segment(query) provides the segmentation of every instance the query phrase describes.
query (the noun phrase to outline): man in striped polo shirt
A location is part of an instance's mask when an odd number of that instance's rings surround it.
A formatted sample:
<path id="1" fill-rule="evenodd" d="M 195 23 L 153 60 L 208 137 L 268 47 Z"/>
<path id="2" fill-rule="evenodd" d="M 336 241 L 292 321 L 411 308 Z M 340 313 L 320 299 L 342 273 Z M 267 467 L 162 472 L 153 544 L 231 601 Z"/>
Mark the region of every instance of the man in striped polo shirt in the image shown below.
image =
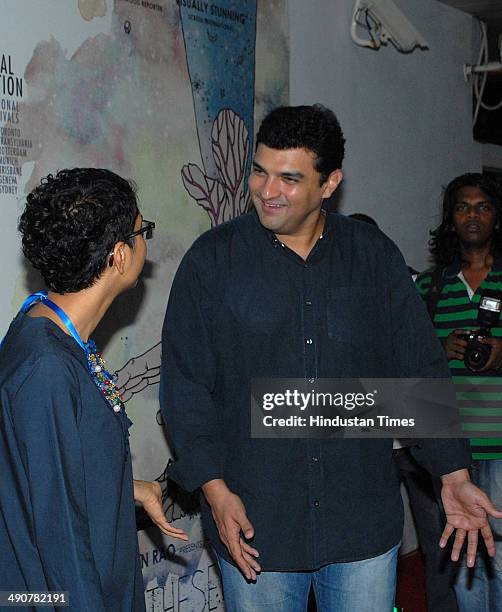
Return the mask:
<path id="1" fill-rule="evenodd" d="M 465 330 L 479 329 L 478 314 L 480 299 L 487 290 L 502 292 L 502 233 L 500 226 L 502 207 L 500 188 L 492 179 L 481 174 L 472 173 L 459 176 L 449 183 L 444 193 L 442 223 L 431 233 L 430 250 L 436 266 L 419 276 L 416 283 L 419 291 L 428 304 L 435 328 L 447 354 L 463 420 L 463 428 L 472 433 L 473 479 L 490 497 L 496 506 L 502 503 L 502 327 L 501 321 L 492 328 L 492 337 L 483 339 L 482 343 L 490 347 L 489 359 L 484 367 L 469 369 L 464 362 L 466 347 Z M 475 569 L 461 568 L 455 587 L 460 612 L 502 611 L 502 524 L 491 522 L 496 544 L 496 558 L 476 563 Z"/>

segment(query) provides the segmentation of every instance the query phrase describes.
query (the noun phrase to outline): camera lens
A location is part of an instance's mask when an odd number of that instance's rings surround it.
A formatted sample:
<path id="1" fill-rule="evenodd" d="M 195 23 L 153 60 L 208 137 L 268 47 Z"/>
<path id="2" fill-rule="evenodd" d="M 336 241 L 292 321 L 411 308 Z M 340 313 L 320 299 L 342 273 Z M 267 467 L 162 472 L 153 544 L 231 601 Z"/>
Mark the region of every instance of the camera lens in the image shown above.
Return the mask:
<path id="1" fill-rule="evenodd" d="M 490 356 L 491 348 L 489 345 L 485 345 L 476 340 L 468 341 L 464 358 L 465 365 L 472 370 L 478 370 L 484 367 L 488 361 Z"/>
<path id="2" fill-rule="evenodd" d="M 469 360 L 472 365 L 478 365 L 482 360 L 482 356 L 479 351 L 476 350 L 471 352 L 469 356 Z"/>

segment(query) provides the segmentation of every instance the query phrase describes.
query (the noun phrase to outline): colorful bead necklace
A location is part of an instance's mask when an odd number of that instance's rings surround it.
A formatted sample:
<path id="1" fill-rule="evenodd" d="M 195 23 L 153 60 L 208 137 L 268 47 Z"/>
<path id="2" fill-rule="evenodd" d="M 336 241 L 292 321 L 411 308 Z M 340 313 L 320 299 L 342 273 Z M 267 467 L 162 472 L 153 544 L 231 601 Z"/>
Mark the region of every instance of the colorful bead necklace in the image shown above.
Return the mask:
<path id="1" fill-rule="evenodd" d="M 120 393 L 114 382 L 111 374 L 106 370 L 105 361 L 101 355 L 97 350 L 95 343 L 91 338 L 86 344 L 81 339 L 73 324 L 68 316 L 60 307 L 47 297 L 47 292 L 37 292 L 28 297 L 20 308 L 21 312 L 27 312 L 31 306 L 40 301 L 46 306 L 54 311 L 70 334 L 82 348 L 86 355 L 89 372 L 93 381 L 113 410 L 115 414 L 119 414 L 124 407 Z"/>
<path id="2" fill-rule="evenodd" d="M 105 360 L 97 350 L 96 346 L 93 340 L 90 339 L 86 345 L 90 351 L 86 353 L 89 370 L 96 385 L 100 390 L 102 394 L 111 406 L 115 413 L 119 413 L 123 407 L 123 402 L 119 391 L 114 382 L 111 374 L 106 369 L 105 364 Z"/>

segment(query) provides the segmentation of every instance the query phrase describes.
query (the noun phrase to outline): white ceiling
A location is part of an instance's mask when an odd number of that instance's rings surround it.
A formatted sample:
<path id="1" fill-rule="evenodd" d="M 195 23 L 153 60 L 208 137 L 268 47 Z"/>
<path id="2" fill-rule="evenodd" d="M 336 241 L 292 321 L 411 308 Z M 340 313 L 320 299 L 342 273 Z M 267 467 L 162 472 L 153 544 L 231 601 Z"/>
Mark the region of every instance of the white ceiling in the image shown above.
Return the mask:
<path id="1" fill-rule="evenodd" d="M 478 17 L 487 22 L 494 21 L 502 21 L 502 0 L 438 0 L 445 4 L 449 5 Z"/>

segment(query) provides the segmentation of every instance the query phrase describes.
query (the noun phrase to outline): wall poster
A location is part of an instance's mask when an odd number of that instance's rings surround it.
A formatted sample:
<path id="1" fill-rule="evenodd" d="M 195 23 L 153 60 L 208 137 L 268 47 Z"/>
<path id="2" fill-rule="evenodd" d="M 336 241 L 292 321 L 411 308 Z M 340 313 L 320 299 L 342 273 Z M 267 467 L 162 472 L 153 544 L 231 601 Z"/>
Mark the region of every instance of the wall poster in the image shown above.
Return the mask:
<path id="1" fill-rule="evenodd" d="M 255 128 L 269 109 L 288 102 L 288 73 L 287 0 L 24 0 L 20 2 L 0 0 L 0 135 L 0 199 L 4 232 L 0 247 L 2 278 L 0 329 L 2 336 L 27 293 L 43 287 L 41 280 L 23 262 L 16 227 L 25 196 L 43 176 L 62 168 L 80 166 L 106 167 L 136 182 L 143 216 L 156 222 L 155 239 L 149 242 L 148 261 L 139 287 L 115 301 L 95 338 L 116 374 L 132 421 L 131 444 L 136 478 L 159 479 L 165 488 L 165 506 L 169 519 L 190 534 L 189 542 L 171 540 L 153 529 L 139 531 L 140 551 L 148 612 L 202 612 L 225 609 L 217 568 L 207 548 L 197 511 L 197 497 L 175 489 L 163 476 L 171 458 L 158 407 L 161 326 L 173 275 L 183 254 L 200 233 L 243 212 L 248 205 L 246 176 L 251 164 Z"/>

